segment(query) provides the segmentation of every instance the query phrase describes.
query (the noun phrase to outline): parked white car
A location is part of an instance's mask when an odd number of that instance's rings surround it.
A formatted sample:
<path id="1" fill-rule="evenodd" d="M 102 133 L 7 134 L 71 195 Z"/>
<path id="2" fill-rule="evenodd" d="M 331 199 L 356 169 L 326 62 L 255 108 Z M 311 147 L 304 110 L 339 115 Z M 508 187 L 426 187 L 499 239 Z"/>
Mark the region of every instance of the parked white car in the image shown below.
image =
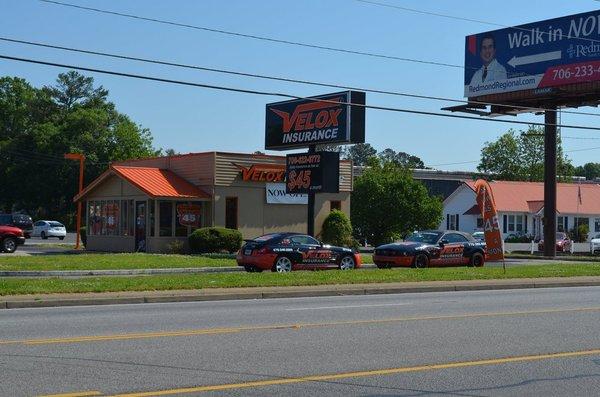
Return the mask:
<path id="1" fill-rule="evenodd" d="M 34 223 L 32 236 L 39 237 L 43 239 L 47 239 L 49 237 L 54 237 L 58 238 L 62 241 L 66 236 L 66 229 L 64 225 L 59 222 L 55 221 L 40 220 Z"/>
<path id="2" fill-rule="evenodd" d="M 592 255 L 595 254 L 600 254 L 600 234 L 598 234 L 591 239 L 590 244 L 590 251 Z"/>

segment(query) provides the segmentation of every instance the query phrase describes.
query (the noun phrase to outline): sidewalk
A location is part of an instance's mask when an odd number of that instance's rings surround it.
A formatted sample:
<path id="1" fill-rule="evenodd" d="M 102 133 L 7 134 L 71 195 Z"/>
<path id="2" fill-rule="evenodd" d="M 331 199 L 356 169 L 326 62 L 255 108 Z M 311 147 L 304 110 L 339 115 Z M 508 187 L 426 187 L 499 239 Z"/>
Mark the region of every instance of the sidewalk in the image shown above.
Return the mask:
<path id="1" fill-rule="evenodd" d="M 286 287 L 224 288 L 193 290 L 151 291 L 96 293 L 64 294 L 49 294 L 6 296 L 0 297 L 0 309 L 94 305 L 175 302 L 208 301 L 243 299 L 258 299 L 304 297 L 351 295 L 391 294 L 402 293 L 441 292 L 479 290 L 490 290 L 590 286 L 600 286 L 600 276 L 593 277 L 544 278 L 528 279 L 482 280 L 448 281 L 393 283 L 306 286 Z"/>

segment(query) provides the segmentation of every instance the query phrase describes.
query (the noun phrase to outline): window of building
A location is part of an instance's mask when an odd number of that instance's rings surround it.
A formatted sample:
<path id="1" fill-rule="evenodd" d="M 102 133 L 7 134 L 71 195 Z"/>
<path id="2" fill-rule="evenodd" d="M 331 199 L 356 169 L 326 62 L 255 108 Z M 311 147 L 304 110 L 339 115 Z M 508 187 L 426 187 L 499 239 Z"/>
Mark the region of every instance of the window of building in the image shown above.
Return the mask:
<path id="1" fill-rule="evenodd" d="M 227 197 L 226 201 L 225 228 L 236 229 L 238 228 L 238 197 Z"/>
<path id="2" fill-rule="evenodd" d="M 589 218 L 583 217 L 575 217 L 574 220 L 574 227 L 576 228 L 581 225 L 585 225 L 589 226 Z"/>
<path id="3" fill-rule="evenodd" d="M 595 232 L 600 232 L 600 218 L 595 218 L 594 222 L 595 226 L 594 228 Z"/>
<path id="4" fill-rule="evenodd" d="M 515 223 L 516 231 L 519 232 L 523 232 L 524 228 L 523 215 L 516 215 L 515 218 Z"/>
<path id="5" fill-rule="evenodd" d="M 156 219 L 155 208 L 155 204 L 154 200 L 148 200 L 148 219 L 150 230 L 150 236 L 153 237 L 155 236 L 155 229 Z"/>
<path id="6" fill-rule="evenodd" d="M 457 215 L 453 214 L 450 214 L 449 217 L 449 223 L 448 230 L 457 230 L 457 226 L 456 221 Z"/>
<path id="7" fill-rule="evenodd" d="M 171 237 L 173 234 L 173 202 L 161 201 L 159 203 L 159 237 Z"/>
<path id="8" fill-rule="evenodd" d="M 560 232 L 565 232 L 565 217 L 561 216 L 558 216 L 557 219 L 557 231 Z"/>
<path id="9" fill-rule="evenodd" d="M 133 233 L 133 200 L 91 200 L 86 203 L 87 210 L 87 233 L 91 235 L 116 236 L 131 236 Z"/>
<path id="10" fill-rule="evenodd" d="M 176 236 L 188 236 L 196 229 L 202 227 L 202 209 L 203 207 L 202 202 L 177 202 L 175 208 Z"/>
<path id="11" fill-rule="evenodd" d="M 508 215 L 508 231 L 510 232 L 514 232 L 515 230 L 515 216 L 513 215 Z"/>
<path id="12" fill-rule="evenodd" d="M 479 217 L 478 216 L 476 223 L 477 221 L 476 225 L 478 225 L 475 227 L 479 228 L 483 228 L 483 218 Z"/>
<path id="13" fill-rule="evenodd" d="M 341 212 L 341 201 L 337 200 L 334 200 L 330 201 L 330 212 L 334 210 L 340 210 Z"/>

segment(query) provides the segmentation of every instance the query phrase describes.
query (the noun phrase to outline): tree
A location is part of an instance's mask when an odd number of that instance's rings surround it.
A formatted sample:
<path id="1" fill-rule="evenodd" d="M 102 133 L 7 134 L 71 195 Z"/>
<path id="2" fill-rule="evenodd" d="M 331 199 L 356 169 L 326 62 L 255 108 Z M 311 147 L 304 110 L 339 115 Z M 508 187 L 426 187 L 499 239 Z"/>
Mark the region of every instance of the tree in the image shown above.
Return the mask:
<path id="1" fill-rule="evenodd" d="M 378 156 L 382 161 L 387 162 L 392 162 L 398 165 L 406 168 L 417 169 L 424 169 L 426 168 L 423 162 L 419 157 L 403 152 L 395 152 L 393 149 L 387 148 L 378 154 Z"/>
<path id="2" fill-rule="evenodd" d="M 377 151 L 368 143 L 359 143 L 354 145 L 344 148 L 343 153 L 343 158 L 350 159 L 355 166 L 366 166 L 369 159 L 377 155 Z"/>
<path id="3" fill-rule="evenodd" d="M 600 163 L 590 163 L 583 164 L 583 166 L 579 166 L 575 168 L 574 174 L 578 176 L 583 176 L 589 180 L 593 180 L 600 177 Z"/>
<path id="4" fill-rule="evenodd" d="M 394 162 L 371 161 L 370 166 L 355 182 L 351 198 L 351 219 L 356 237 L 365 238 L 374 246 L 393 241 L 415 230 L 433 228 L 437 228 L 441 222 L 443 206 L 440 198 L 429 196 L 424 185 L 413 179 L 408 169 L 400 166 Z"/>
<path id="5" fill-rule="evenodd" d="M 153 148 L 151 132 L 136 124 L 127 116 L 117 111 L 115 105 L 108 101 L 108 91 L 101 87 L 94 88 L 93 79 L 73 71 L 58 76 L 56 85 L 39 88 L 33 87 L 23 79 L 7 77 L 0 78 L 0 176 L 3 182 L 0 186 L 0 208 L 6 211 L 24 210 L 34 217 L 51 217 L 72 224 L 75 207 L 71 200 L 78 190 L 78 168 L 76 163 L 64 160 L 64 153 L 74 152 L 86 154 L 85 182 L 89 182 L 105 171 L 111 161 L 155 155 L 157 151 Z"/>
<path id="6" fill-rule="evenodd" d="M 332 210 L 324 221 L 322 227 L 321 236 L 324 243 L 336 246 L 352 246 L 354 241 L 352 237 L 352 232 L 353 232 L 351 223 L 345 213 L 339 210 Z"/>
<path id="7" fill-rule="evenodd" d="M 544 181 L 544 143 L 543 128 L 531 125 L 527 131 L 520 131 L 519 136 L 514 130 L 510 130 L 495 141 L 486 143 L 482 149 L 480 162 L 477 168 L 480 172 L 491 174 L 496 178 L 502 180 L 533 181 Z M 560 180 L 569 180 L 573 173 L 574 169 L 569 159 L 564 155 L 560 139 L 557 139 L 557 170 Z"/>

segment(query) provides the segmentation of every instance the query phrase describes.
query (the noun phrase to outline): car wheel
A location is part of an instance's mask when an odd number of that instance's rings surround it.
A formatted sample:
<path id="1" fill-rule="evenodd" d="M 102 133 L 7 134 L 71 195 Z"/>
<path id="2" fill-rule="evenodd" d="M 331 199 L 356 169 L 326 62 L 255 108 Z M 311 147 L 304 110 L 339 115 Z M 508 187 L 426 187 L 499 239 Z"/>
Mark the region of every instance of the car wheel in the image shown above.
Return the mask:
<path id="1" fill-rule="evenodd" d="M 45 232 L 42 231 L 40 235 L 41 237 L 41 239 L 48 239 L 48 238 Z"/>
<path id="2" fill-rule="evenodd" d="M 355 263 L 354 257 L 350 255 L 345 255 L 340 261 L 339 266 L 340 270 L 350 270 L 354 269 L 356 264 Z"/>
<path id="3" fill-rule="evenodd" d="M 246 272 L 254 272 L 254 268 L 253 266 L 245 265 L 244 268 Z"/>
<path id="4" fill-rule="evenodd" d="M 474 267 L 482 267 L 484 264 L 484 257 L 481 253 L 477 252 L 473 254 L 470 259 L 470 265 Z"/>
<path id="5" fill-rule="evenodd" d="M 281 256 L 276 259 L 276 260 L 272 270 L 274 272 L 279 272 L 281 273 L 288 272 L 292 271 L 292 261 L 286 256 Z"/>
<path id="6" fill-rule="evenodd" d="M 63 236 L 59 237 L 59 240 L 62 240 L 60 241 L 64 240 L 65 237 L 61 237 Z"/>
<path id="7" fill-rule="evenodd" d="M 16 252 L 17 244 L 15 239 L 11 237 L 6 237 L 2 242 L 2 251 L 3 251 L 7 253 L 12 253 Z"/>
<path id="8" fill-rule="evenodd" d="M 421 253 L 421 254 L 416 255 L 414 261 L 414 267 L 417 268 L 425 268 L 429 266 L 429 257 L 425 254 Z"/>

